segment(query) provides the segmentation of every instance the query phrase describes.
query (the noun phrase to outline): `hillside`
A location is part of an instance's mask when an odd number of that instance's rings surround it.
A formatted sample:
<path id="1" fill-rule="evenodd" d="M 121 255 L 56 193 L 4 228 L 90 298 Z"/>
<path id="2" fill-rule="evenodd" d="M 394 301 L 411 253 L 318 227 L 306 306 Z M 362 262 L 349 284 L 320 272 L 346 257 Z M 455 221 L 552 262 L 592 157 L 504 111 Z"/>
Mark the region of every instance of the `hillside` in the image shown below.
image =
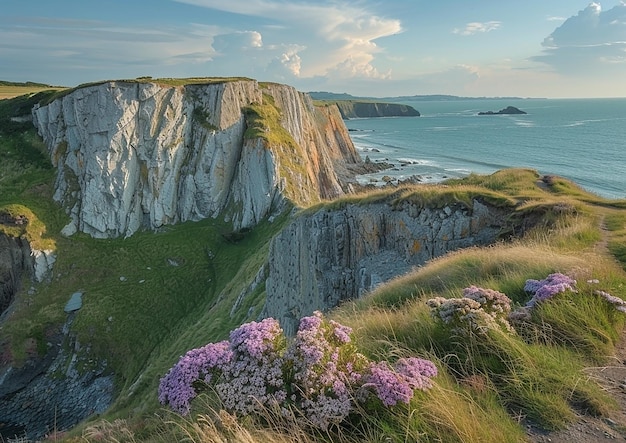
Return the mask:
<path id="1" fill-rule="evenodd" d="M 0 102 L 0 246 L 0 435 L 6 439 L 16 432 L 51 441 L 245 441 L 399 441 L 518 442 L 568 427 L 578 416 L 603 418 L 609 432 L 621 437 L 626 426 L 611 396 L 585 374 L 586 368 L 606 364 L 623 332 L 625 314 L 616 308 L 626 296 L 626 202 L 601 199 L 558 177 L 542 177 L 533 170 L 515 169 L 433 185 L 411 186 L 358 193 L 349 172 L 360 165 L 336 106 L 316 106 L 310 98 L 288 86 L 233 79 L 162 81 L 146 79 L 101 83 Z M 289 414 L 268 410 L 235 419 L 234 410 L 209 390 L 191 403 L 191 415 L 182 418 L 158 402 L 159 382 L 188 350 L 228 339 L 230 331 L 272 315 L 292 338 L 300 319 L 322 310 L 326 319 L 352 329 L 341 357 L 378 363 L 377 369 L 416 357 L 433 362 L 437 375 L 393 408 L 373 397 L 352 409 L 345 420 L 321 430 L 301 419 L 295 399 Z M 432 306 L 462 297 L 473 286 L 483 295 L 506 294 L 510 301 L 491 312 L 474 306 L 478 328 L 447 324 Z M 528 306 L 535 296 L 523 288 L 529 279 L 539 282 L 556 272 L 569 278 L 552 299 Z M 323 394 L 337 401 L 337 391 L 330 389 Z M 34 122 L 10 119 L 30 114 Z M 279 334 L 275 346 L 291 341 Z"/>
<path id="2" fill-rule="evenodd" d="M 53 86 L 45 84 L 33 82 L 13 82 L 0 80 L 0 100 L 4 99 L 8 99 L 27 94 L 31 94 L 49 90 L 59 90 L 65 88 L 58 86 Z"/>

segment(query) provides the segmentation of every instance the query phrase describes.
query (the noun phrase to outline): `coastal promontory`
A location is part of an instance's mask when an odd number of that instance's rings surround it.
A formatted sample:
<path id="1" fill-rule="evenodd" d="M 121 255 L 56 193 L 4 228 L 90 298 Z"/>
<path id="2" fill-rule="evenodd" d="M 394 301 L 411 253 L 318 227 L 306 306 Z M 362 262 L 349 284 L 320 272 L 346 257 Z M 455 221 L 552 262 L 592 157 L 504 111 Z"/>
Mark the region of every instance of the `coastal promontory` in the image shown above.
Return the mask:
<path id="1" fill-rule="evenodd" d="M 342 100 L 338 100 L 334 102 L 338 107 L 343 119 L 360 118 L 391 117 L 417 117 L 421 115 L 416 109 L 408 105 L 396 103 L 375 102 L 365 101 Z"/>

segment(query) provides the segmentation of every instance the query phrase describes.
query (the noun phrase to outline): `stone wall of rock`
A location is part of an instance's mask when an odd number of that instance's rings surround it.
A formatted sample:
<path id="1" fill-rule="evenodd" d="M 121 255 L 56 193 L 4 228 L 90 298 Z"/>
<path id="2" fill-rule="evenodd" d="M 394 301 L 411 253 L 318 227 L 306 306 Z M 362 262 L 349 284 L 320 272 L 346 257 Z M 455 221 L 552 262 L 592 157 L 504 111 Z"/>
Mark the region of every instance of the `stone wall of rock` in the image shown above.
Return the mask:
<path id="1" fill-rule="evenodd" d="M 28 243 L 24 240 L 5 235 L 0 233 L 0 315 L 6 310 L 13 300 L 15 293 L 19 290 L 21 283 L 23 274 L 30 275 L 33 268 Z"/>
<path id="2" fill-rule="evenodd" d="M 50 274 L 56 257 L 53 251 L 32 249 L 28 241 L 22 238 L 18 238 L 0 233 L 0 322 L 1 324 L 2 315 L 9 306 L 13 300 L 15 295 L 21 286 L 23 277 L 27 277 L 36 282 L 43 282 Z"/>
<path id="3" fill-rule="evenodd" d="M 96 363 L 88 359 L 88 353 L 82 351 L 81 346 L 69 332 L 69 327 L 74 315 L 70 314 L 60 334 L 48 343 L 48 350 L 43 357 L 34 356 L 28 359 L 25 364 L 19 366 L 7 365 L 0 365 L 0 441 L 9 441 L 16 437 L 30 441 L 37 441 L 54 432 L 68 430 L 83 420 L 95 414 L 100 414 L 107 410 L 113 400 L 114 390 L 114 378 L 107 370 L 105 362 Z"/>
<path id="4" fill-rule="evenodd" d="M 275 84 L 261 85 L 251 79 L 175 87 L 136 82 L 110 82 L 78 88 L 51 103 L 33 109 L 33 122 L 47 145 L 52 162 L 58 169 L 54 198 L 65 206 L 73 221 L 63 230 L 67 236 L 78 230 L 99 238 L 127 236 L 142 228 L 154 229 L 167 224 L 225 215 L 232 220 L 235 229 L 252 226 L 278 208 L 286 197 L 298 204 L 307 204 L 341 195 L 346 189 L 343 163 L 361 162 L 336 107 L 315 107 L 309 97 L 288 86 Z M 247 123 L 245 109 L 251 105 L 266 103 L 270 96 L 280 115 L 280 124 L 297 143 L 297 154 L 293 147 L 267 143 L 266 139 L 246 137 Z"/>
<path id="5" fill-rule="evenodd" d="M 269 257 L 269 274 L 266 284 L 267 301 L 262 315 L 277 318 L 287 333 L 294 334 L 298 319 L 317 310 L 323 311 L 336 306 L 343 300 L 358 298 L 381 283 L 389 280 L 450 251 L 476 245 L 486 245 L 495 241 L 506 225 L 509 211 L 474 200 L 471 209 L 461 204 L 437 208 L 424 208 L 410 201 L 394 204 L 383 202 L 365 205 L 349 204 L 340 209 L 325 209 L 295 218 L 271 243 Z"/>

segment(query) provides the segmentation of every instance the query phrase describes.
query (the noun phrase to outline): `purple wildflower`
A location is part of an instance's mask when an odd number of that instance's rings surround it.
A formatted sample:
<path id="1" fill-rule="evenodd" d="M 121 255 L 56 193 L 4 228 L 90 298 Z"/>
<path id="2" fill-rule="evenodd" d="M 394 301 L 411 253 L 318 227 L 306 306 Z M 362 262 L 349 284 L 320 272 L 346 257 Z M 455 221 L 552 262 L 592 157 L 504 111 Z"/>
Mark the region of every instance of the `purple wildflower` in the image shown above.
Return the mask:
<path id="1" fill-rule="evenodd" d="M 493 316 L 501 314 L 508 314 L 511 309 L 511 299 L 501 292 L 495 290 L 482 288 L 474 286 L 463 289 L 463 297 L 471 299 L 479 303 L 486 312 Z"/>
<path id="2" fill-rule="evenodd" d="M 527 280 L 524 289 L 528 293 L 533 294 L 531 300 L 527 303 L 527 307 L 533 307 L 538 302 L 542 302 L 551 298 L 557 294 L 569 290 L 576 293 L 576 280 L 575 280 L 568 276 L 560 273 L 554 273 L 540 281 L 531 279 Z"/>
<path id="3" fill-rule="evenodd" d="M 372 387 L 376 395 L 382 402 L 386 406 L 393 406 L 400 402 L 408 404 L 413 396 L 413 390 L 405 377 L 395 371 L 385 362 L 380 362 L 376 363 L 371 363 L 368 369 L 368 373 L 363 387 Z"/>
<path id="4" fill-rule="evenodd" d="M 426 390 L 432 387 L 431 377 L 437 376 L 437 368 L 431 361 L 412 357 L 410 358 L 402 358 L 397 361 L 393 369 L 387 362 L 371 363 L 368 369 L 363 388 L 372 388 L 378 398 L 382 401 L 385 406 L 393 406 L 400 402 L 408 404 L 413 396 L 415 389 Z"/>
<path id="5" fill-rule="evenodd" d="M 210 383 L 215 370 L 221 370 L 229 364 L 232 357 L 232 352 L 227 341 L 212 343 L 200 348 L 190 350 L 178 361 L 160 381 L 158 394 L 161 404 L 167 404 L 174 410 L 184 415 L 189 414 L 190 402 L 197 394 L 193 386 L 194 382 L 202 380 Z"/>
<path id="6" fill-rule="evenodd" d="M 230 335 L 230 346 L 233 354 L 229 365 L 224 367 L 222 381 L 216 384 L 215 388 L 225 407 L 230 410 L 248 414 L 267 404 L 278 404 L 287 394 L 282 390 L 284 383 L 282 367 L 284 363 L 282 355 L 283 345 L 283 332 L 278 322 L 270 317 L 258 322 L 247 323 L 232 331 Z"/>
<path id="7" fill-rule="evenodd" d="M 352 328 L 342 325 L 338 323 L 331 319 L 330 324 L 333 329 L 334 337 L 341 343 L 349 343 L 351 340 L 350 335 L 352 332 Z"/>
<path id="8" fill-rule="evenodd" d="M 320 312 L 302 319 L 296 336 L 287 347 L 283 331 L 275 319 L 247 323 L 232 331 L 229 340 L 191 350 L 162 378 L 159 389 L 159 400 L 181 414 L 189 413 L 190 402 L 196 395 L 195 387 L 202 381 L 212 384 L 224 408 L 231 413 L 248 414 L 254 413 L 267 406 L 277 406 L 283 411 L 296 411 L 304 422 L 324 430 L 344 420 L 354 409 L 354 402 L 365 401 L 369 390 L 374 390 L 386 406 L 409 401 L 415 389 L 428 389 L 431 385 L 430 378 L 437 374 L 436 367 L 430 361 L 414 358 L 399 359 L 394 370 L 386 363 L 372 363 L 356 350 L 351 338 L 352 329 L 333 321 L 324 321 Z"/>

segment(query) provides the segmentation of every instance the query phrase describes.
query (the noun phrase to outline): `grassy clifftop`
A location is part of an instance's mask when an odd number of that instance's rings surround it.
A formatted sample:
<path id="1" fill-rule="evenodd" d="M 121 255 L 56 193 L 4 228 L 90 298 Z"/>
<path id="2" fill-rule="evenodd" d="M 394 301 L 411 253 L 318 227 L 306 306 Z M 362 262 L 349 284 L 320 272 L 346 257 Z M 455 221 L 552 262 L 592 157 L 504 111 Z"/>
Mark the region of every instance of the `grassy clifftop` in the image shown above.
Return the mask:
<path id="1" fill-rule="evenodd" d="M 392 410 L 375 406 L 325 433 L 307 429 L 273 415 L 232 419 L 210 395 L 197 400 L 191 417 L 183 419 L 161 408 L 155 395 L 159 379 L 186 350 L 226 338 L 230 330 L 258 316 L 265 296 L 263 284 L 245 292 L 267 258 L 269 240 L 280 230 L 286 218 L 264 223 L 232 240 L 229 224 L 216 220 L 180 224 L 155 233 L 143 232 L 126 239 L 96 240 L 79 234 L 67 239 L 58 234 L 67 217 L 51 198 L 54 173 L 33 130 L 8 118 L 17 103 L 0 102 L 0 151 L 6 161 L 0 162 L 0 210 L 37 220 L 38 229 L 26 235 L 55 249 L 58 257 L 52 282 L 33 286 L 34 294 L 26 293 L 31 283 L 26 281 L 11 314 L 0 330 L 0 347 L 18 361 L 24 361 L 31 352 L 45 352 L 47 341 L 67 318 L 63 308 L 73 291 L 82 290 L 85 302 L 72 327 L 83 347 L 84 370 L 89 370 L 89 360 L 106 358 L 117 379 L 117 400 L 109 412 L 54 440 L 162 442 L 187 438 L 192 441 L 407 441 L 486 442 L 526 441 L 526 424 L 551 430 L 565 427 L 579 413 L 612 418 L 617 406 L 612 398 L 586 375 L 585 368 L 605 363 L 622 335 L 625 316 L 594 294 L 597 289 L 626 300 L 626 201 L 609 201 L 585 192 L 567 180 L 556 177 L 542 179 L 532 170 L 506 170 L 487 176 L 474 175 L 440 185 L 384 190 L 348 198 L 366 207 L 369 201 L 394 197 L 437 206 L 483 195 L 485 199 L 542 217 L 536 228 L 514 241 L 485 248 L 473 248 L 448 255 L 382 286 L 368 296 L 327 313 L 330 318 L 353 328 L 356 347 L 371 359 L 393 361 L 403 356 L 415 355 L 432 360 L 440 371 L 431 390 L 418 393 L 409 404 Z M 533 311 L 513 335 L 491 330 L 485 337 L 462 337 L 453 333 L 433 317 L 425 301 L 436 297 L 461 298 L 462 289 L 473 285 L 502 292 L 512 299 L 514 307 L 523 307 L 531 298 L 524 288 L 526 279 L 541 279 L 558 272 L 577 278 L 577 292 L 565 292 Z M 246 293 L 237 309 L 230 311 L 241 293 Z M 615 433 L 621 432 L 626 423 L 616 422 Z"/>
<path id="2" fill-rule="evenodd" d="M 316 100 L 316 104 L 327 105 L 334 104 L 338 107 L 343 119 L 379 117 L 413 117 L 420 116 L 419 112 L 411 106 L 402 104 L 359 100 Z"/>

